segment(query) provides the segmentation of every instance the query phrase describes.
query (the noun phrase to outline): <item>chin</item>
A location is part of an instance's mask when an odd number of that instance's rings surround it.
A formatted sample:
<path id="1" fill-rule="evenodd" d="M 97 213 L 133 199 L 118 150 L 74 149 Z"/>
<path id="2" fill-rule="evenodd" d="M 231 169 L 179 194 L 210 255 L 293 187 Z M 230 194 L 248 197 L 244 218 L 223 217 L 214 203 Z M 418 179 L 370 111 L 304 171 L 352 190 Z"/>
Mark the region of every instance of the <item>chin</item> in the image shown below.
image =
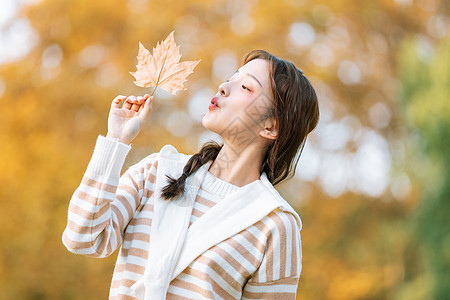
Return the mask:
<path id="1" fill-rule="evenodd" d="M 204 120 L 207 118 L 207 114 L 205 115 L 204 115 L 201 122 L 202 124 L 205 128 L 209 128 L 207 126 L 207 121 Z"/>
<path id="2" fill-rule="evenodd" d="M 211 130 L 209 122 L 207 115 L 205 115 L 204 117 L 203 115 L 202 121 L 202 125 L 207 129 Z"/>
<path id="3" fill-rule="evenodd" d="M 202 125 L 207 129 L 216 133 L 218 133 L 220 132 L 219 128 L 213 124 L 214 119 L 212 119 L 206 114 L 202 119 Z"/>

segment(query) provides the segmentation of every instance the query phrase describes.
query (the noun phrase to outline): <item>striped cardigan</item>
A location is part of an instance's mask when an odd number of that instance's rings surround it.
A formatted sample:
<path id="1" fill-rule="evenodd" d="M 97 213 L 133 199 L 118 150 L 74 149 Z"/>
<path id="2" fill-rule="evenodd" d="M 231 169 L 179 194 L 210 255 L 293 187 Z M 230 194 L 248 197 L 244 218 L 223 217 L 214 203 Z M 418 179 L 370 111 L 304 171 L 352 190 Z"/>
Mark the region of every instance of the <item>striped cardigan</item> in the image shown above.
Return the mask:
<path id="1" fill-rule="evenodd" d="M 120 172 L 130 146 L 99 136 L 93 154 L 81 183 L 72 196 L 69 206 L 67 226 L 62 237 L 63 243 L 70 252 L 97 257 L 106 257 L 121 247 L 114 270 L 110 291 L 110 299 L 136 299 L 136 295 L 132 290 L 133 285 L 143 278 L 149 255 L 150 233 L 154 217 L 155 189 L 160 153 L 153 153 L 130 168 L 120 177 Z M 298 282 L 301 270 L 301 245 L 300 234 L 301 224 L 295 213 L 277 208 L 250 226 L 212 246 L 198 256 L 171 281 L 166 295 L 167 299 L 295 299 Z M 216 204 L 210 201 L 206 193 L 200 190 L 195 199 L 193 214 L 189 226 L 200 220 Z"/>

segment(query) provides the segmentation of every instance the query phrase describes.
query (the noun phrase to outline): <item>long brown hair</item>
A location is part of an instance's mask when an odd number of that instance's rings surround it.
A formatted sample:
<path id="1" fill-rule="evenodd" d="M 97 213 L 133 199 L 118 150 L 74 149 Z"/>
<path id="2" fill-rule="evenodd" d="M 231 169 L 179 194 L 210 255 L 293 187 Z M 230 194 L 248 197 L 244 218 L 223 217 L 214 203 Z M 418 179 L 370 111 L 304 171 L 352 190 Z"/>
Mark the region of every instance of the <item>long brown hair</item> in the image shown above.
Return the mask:
<path id="1" fill-rule="evenodd" d="M 268 116 L 273 117 L 278 125 L 278 136 L 268 145 L 259 173 L 265 172 L 270 182 L 275 186 L 289 176 L 293 176 L 308 135 L 317 125 L 319 117 L 319 110 L 317 96 L 310 82 L 294 64 L 288 61 L 277 57 L 264 50 L 253 50 L 244 57 L 244 64 L 255 59 L 263 59 L 269 62 L 270 68 L 271 88 L 273 95 L 273 107 L 268 108 Z M 177 179 L 166 175 L 170 183 L 163 188 L 161 196 L 167 200 L 171 200 L 185 193 L 184 192 L 186 179 L 204 164 L 211 160 L 215 160 L 219 152 L 223 146 L 213 141 L 209 141 L 203 145 L 199 152 L 191 156 L 183 170 L 183 174 Z"/>

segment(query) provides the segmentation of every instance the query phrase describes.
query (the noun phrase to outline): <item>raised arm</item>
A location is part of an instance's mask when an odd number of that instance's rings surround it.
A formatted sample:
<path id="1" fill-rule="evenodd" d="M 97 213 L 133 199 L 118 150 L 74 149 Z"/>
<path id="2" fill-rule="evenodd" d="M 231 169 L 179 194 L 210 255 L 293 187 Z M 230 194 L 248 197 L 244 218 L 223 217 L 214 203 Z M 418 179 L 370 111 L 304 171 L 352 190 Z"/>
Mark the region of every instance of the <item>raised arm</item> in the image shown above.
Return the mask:
<path id="1" fill-rule="evenodd" d="M 119 96 L 115 98 L 112 104 L 108 122 L 108 137 L 99 136 L 92 156 L 81 183 L 75 191 L 70 201 L 68 215 L 68 221 L 62 237 L 63 243 L 70 252 L 100 257 L 109 256 L 122 242 L 123 232 L 138 207 L 144 191 L 143 182 L 147 172 L 152 172 L 152 167 L 157 158 L 157 153 L 152 154 L 138 164 L 132 167 L 120 178 L 120 173 L 125 159 L 131 147 L 127 145 L 137 134 L 148 117 L 151 109 L 151 98 L 147 95 L 139 98 Z M 120 109 L 120 101 L 126 101 Z"/>

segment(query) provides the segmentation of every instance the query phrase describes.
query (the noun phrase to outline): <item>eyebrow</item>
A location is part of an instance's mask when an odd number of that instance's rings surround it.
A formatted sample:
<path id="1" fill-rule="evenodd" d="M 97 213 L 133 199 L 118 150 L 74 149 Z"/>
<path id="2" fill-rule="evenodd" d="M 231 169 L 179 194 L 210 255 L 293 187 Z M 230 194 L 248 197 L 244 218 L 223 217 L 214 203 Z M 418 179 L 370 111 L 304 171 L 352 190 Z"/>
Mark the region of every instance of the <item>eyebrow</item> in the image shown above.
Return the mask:
<path id="1" fill-rule="evenodd" d="M 262 85 L 260 81 L 252 74 L 247 72 L 248 73 L 244 73 L 247 75 L 252 78 L 262 87 Z M 239 69 L 237 70 L 236 70 L 235 74 L 238 73 L 239 73 Z"/>

